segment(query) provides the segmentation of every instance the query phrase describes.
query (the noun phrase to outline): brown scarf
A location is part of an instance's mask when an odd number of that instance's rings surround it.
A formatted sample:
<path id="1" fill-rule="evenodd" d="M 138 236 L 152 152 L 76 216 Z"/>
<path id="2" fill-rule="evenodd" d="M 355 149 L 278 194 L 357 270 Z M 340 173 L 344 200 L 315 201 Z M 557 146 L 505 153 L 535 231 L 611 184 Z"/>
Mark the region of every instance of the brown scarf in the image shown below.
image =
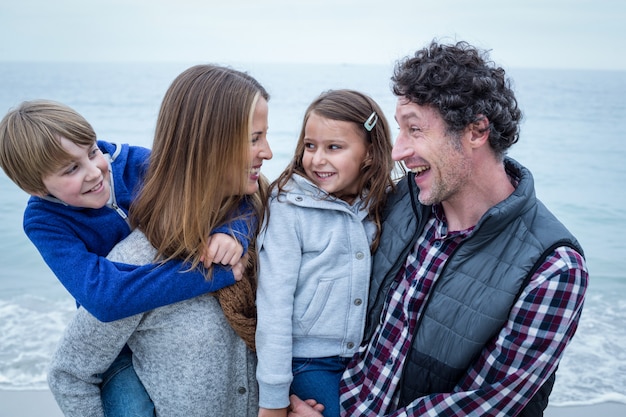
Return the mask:
<path id="1" fill-rule="evenodd" d="M 256 277 L 254 273 L 249 273 L 255 269 L 249 267 L 244 274 L 243 278 L 233 285 L 222 288 L 215 293 L 218 300 L 223 310 L 225 316 L 234 330 L 243 340 L 251 351 L 255 352 L 255 335 L 257 318 L 255 301 L 256 295 Z"/>

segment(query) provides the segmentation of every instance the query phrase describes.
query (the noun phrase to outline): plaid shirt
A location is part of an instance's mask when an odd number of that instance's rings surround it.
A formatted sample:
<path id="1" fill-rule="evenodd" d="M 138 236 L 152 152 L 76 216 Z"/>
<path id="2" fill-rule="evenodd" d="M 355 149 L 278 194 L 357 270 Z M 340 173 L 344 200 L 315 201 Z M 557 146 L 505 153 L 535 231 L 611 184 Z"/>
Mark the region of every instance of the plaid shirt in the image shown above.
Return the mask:
<path id="1" fill-rule="evenodd" d="M 471 229 L 448 234 L 441 209 L 432 216 L 396 279 L 397 286 L 388 296 L 377 328 L 371 341 L 363 345 L 348 366 L 341 383 L 340 396 L 342 416 L 483 416 L 512 415 L 517 414 L 555 370 L 566 346 L 574 334 L 581 312 L 588 276 L 584 259 L 575 251 L 567 247 L 557 248 L 536 272 L 511 310 L 508 321 L 497 336 L 483 350 L 475 365 L 469 369 L 452 392 L 433 394 L 416 399 L 405 408 L 398 409 L 399 383 L 405 359 L 410 349 L 416 324 L 424 309 L 429 293 L 449 256 L 465 237 L 472 233 Z"/>

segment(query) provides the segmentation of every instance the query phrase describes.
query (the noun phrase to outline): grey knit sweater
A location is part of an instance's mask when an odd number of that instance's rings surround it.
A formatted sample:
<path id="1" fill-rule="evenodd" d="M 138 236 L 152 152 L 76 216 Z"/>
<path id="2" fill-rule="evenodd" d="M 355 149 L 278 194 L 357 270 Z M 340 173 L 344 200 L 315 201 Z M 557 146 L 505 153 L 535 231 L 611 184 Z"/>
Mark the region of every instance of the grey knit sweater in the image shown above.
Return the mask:
<path id="1" fill-rule="evenodd" d="M 133 362 L 136 372 L 154 402 L 158 416 L 171 417 L 213 416 L 220 417 L 256 416 L 258 411 L 258 392 L 255 377 L 256 358 L 232 329 L 225 318 L 218 302 L 211 294 L 198 297 L 109 323 L 100 322 L 83 309 L 79 309 L 67 328 L 52 359 L 49 369 L 48 382 L 58 404 L 66 416 L 86 417 L 103 415 L 99 386 L 100 380 L 97 376 L 107 370 L 126 342 L 133 351 Z M 108 257 L 112 261 L 138 265 L 149 263 L 154 259 L 155 250 L 141 232 L 135 231 L 112 250 Z M 171 279 L 185 280 L 182 274 Z"/>

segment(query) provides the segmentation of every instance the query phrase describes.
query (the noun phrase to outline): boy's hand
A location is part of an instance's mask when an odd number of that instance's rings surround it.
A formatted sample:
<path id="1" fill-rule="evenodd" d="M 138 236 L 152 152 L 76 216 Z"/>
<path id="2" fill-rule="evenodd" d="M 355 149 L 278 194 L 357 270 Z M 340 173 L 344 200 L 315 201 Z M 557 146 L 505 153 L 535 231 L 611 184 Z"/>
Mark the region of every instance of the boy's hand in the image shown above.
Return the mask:
<path id="1" fill-rule="evenodd" d="M 249 256 L 250 255 L 246 254 L 232 267 L 232 271 L 234 276 L 235 281 L 239 281 L 242 279 L 248 262 Z"/>
<path id="2" fill-rule="evenodd" d="M 208 245 L 200 259 L 206 268 L 208 268 L 214 263 L 235 266 L 240 261 L 243 254 L 243 247 L 238 241 L 231 236 L 223 233 L 217 233 L 209 236 Z"/>

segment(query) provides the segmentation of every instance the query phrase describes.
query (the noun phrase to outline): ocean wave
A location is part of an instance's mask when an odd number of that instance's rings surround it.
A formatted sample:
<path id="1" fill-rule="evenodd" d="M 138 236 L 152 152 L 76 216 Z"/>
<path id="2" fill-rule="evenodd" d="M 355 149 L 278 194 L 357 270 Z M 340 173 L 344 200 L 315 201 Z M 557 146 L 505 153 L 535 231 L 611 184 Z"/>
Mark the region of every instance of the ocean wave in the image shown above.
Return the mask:
<path id="1" fill-rule="evenodd" d="M 550 405 L 561 406 L 595 404 L 610 401 L 626 403 L 626 352 L 623 348 L 625 341 L 622 326 L 622 317 L 626 316 L 626 302 L 618 295 L 623 293 L 623 287 L 615 288 L 597 288 L 589 293 L 577 333 L 565 352 L 558 370 L 556 383 L 550 399 Z M 67 323 L 75 311 L 72 299 L 52 299 L 41 296 L 25 295 L 7 300 L 0 300 L 0 339 L 2 343 L 0 350 L 0 390 L 46 389 L 46 367 Z"/>
<path id="2" fill-rule="evenodd" d="M 75 306 L 67 300 L 53 300 L 31 295 L 25 295 L 6 300 L 0 300 L 0 339 L 2 344 L 0 350 L 0 389 L 42 389 L 47 387 L 46 378 L 46 367 L 66 325 L 75 311 Z"/>
<path id="3" fill-rule="evenodd" d="M 562 407 L 575 406 L 587 406 L 600 404 L 610 402 L 615 402 L 623 404 L 626 404 L 626 395 L 619 393 L 612 392 L 600 395 L 595 395 L 593 398 L 584 400 L 576 400 L 561 402 L 556 402 L 552 400 L 552 395 L 550 398 L 550 406 Z"/>
<path id="4" fill-rule="evenodd" d="M 608 401 L 626 402 L 626 351 L 623 347 L 626 341 L 623 329 L 623 319 L 626 315 L 626 303 L 621 296 L 624 292 L 623 282 L 593 288 L 588 293 L 577 332 L 565 352 L 556 375 L 556 382 L 550 398 L 550 404 L 559 406 L 596 404 Z"/>

